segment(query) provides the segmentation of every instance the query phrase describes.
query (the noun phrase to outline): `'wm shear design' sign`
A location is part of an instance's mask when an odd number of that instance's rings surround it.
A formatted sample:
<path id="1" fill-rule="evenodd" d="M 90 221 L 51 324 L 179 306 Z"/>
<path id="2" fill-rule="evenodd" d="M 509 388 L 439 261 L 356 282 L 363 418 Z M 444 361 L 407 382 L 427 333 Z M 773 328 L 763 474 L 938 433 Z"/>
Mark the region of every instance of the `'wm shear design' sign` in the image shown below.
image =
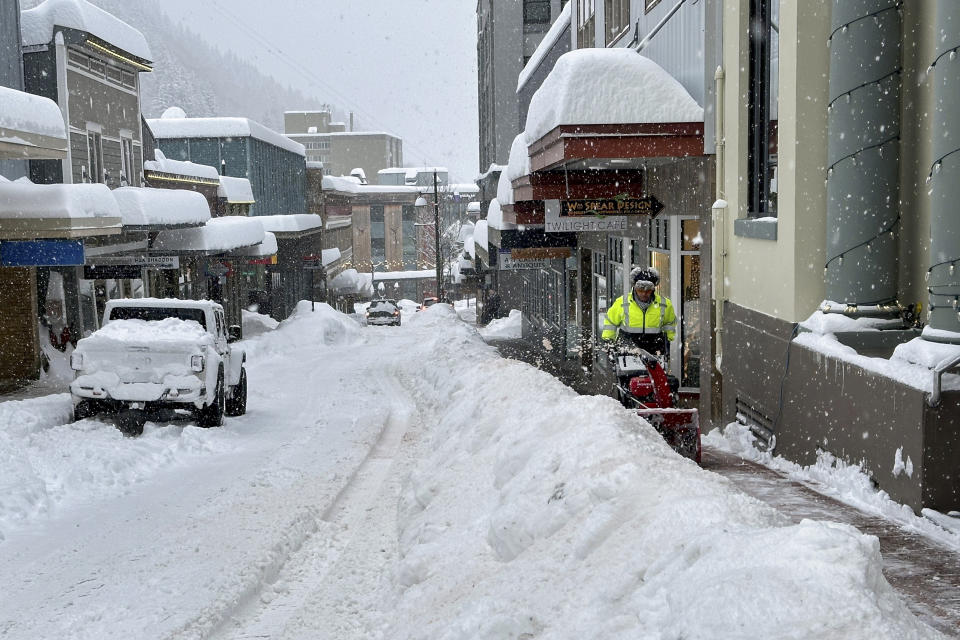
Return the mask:
<path id="1" fill-rule="evenodd" d="M 648 196 L 637 198 L 622 196 L 611 198 L 603 198 L 579 200 L 567 200 L 561 201 L 561 216 L 573 217 L 580 216 L 598 216 L 646 215 L 653 217 L 660 213 L 664 207 L 662 203 L 653 196 Z"/>

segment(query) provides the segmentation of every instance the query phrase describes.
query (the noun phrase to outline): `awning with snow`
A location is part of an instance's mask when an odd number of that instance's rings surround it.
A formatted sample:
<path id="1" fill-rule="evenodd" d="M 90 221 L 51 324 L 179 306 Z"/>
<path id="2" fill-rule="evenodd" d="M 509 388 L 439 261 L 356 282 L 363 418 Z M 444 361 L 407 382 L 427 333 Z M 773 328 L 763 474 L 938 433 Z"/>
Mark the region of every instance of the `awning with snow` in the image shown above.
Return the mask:
<path id="1" fill-rule="evenodd" d="M 278 244 L 275 234 L 269 232 L 265 232 L 263 242 L 250 247 L 245 247 L 232 251 L 231 255 L 255 258 L 263 258 L 273 256 L 278 253 Z"/>
<path id="2" fill-rule="evenodd" d="M 122 187 L 111 192 L 118 203 L 124 228 L 128 230 L 160 230 L 173 228 L 202 226 L 211 219 L 209 207 L 205 197 L 198 192 L 186 190 Z"/>
<path id="3" fill-rule="evenodd" d="M 157 236 L 151 249 L 157 251 L 170 251 L 186 253 L 218 254 L 256 245 L 264 241 L 265 231 L 258 219 L 236 216 L 227 216 L 209 220 L 204 226 L 195 228 L 161 231 Z"/>
<path id="4" fill-rule="evenodd" d="M 255 204 L 255 200 L 251 185 L 248 179 L 225 176 L 219 176 L 219 185 L 218 196 L 226 200 L 227 204 Z"/>
<path id="5" fill-rule="evenodd" d="M 582 49 L 563 54 L 531 101 L 525 135 L 531 171 L 535 173 L 560 169 L 567 171 L 587 171 L 599 168 L 628 172 L 660 159 L 669 159 L 703 154 L 703 110 L 680 83 L 654 62 L 628 49 Z M 523 199 L 550 199 L 546 196 Z M 514 173 L 512 181 L 520 179 Z"/>
<path id="6" fill-rule="evenodd" d="M 256 220 L 261 223 L 264 229 L 275 234 L 281 239 L 311 235 L 322 231 L 323 225 L 321 216 L 313 214 L 292 214 L 284 215 L 256 216 Z"/>
<path id="7" fill-rule="evenodd" d="M 64 121 L 61 110 L 57 104 L 48 98 L 30 94 L 0 86 L 0 158 L 21 159 L 61 159 L 66 157 L 68 143 Z"/>
<path id="8" fill-rule="evenodd" d="M 121 214 L 116 200 L 104 184 L 37 185 L 25 180 L 13 182 L 0 181 L 0 239 L 69 238 L 121 233 Z"/>
<path id="9" fill-rule="evenodd" d="M 161 150 L 156 149 L 154 160 L 144 162 L 144 169 L 146 177 L 150 181 L 158 180 L 166 182 L 176 182 L 200 184 L 219 185 L 221 181 L 221 177 L 215 167 L 186 161 L 171 160 L 164 155 Z"/>

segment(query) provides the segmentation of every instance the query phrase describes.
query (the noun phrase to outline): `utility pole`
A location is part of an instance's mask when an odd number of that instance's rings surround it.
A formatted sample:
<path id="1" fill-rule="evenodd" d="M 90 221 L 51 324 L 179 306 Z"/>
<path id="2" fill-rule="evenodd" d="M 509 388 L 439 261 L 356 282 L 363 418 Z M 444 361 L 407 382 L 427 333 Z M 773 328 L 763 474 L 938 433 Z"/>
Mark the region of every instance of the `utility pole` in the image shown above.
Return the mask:
<path id="1" fill-rule="evenodd" d="M 443 296 L 441 292 L 442 282 L 442 266 L 440 250 L 440 229 L 439 210 L 438 187 L 438 179 L 436 166 L 433 173 L 434 201 L 434 211 L 435 217 L 434 224 L 435 228 L 436 276 L 437 283 L 436 288 L 436 295 L 438 300 L 442 300 Z"/>

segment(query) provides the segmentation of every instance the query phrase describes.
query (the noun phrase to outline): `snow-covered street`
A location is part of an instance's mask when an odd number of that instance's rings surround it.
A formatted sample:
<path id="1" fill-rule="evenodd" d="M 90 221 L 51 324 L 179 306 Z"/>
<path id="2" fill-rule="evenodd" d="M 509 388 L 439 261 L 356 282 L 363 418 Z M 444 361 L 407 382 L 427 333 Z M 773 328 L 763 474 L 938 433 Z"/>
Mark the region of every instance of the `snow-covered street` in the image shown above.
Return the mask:
<path id="1" fill-rule="evenodd" d="M 190 423 L 148 424 L 143 436 L 129 439 L 102 419 L 69 423 L 69 398 L 62 395 L 0 404 L 0 566 L 5 586 L 0 605 L 0 635 L 6 638 L 694 638 L 939 638 L 912 615 L 883 577 L 877 541 L 847 525 L 807 520 L 797 523 L 670 451 L 655 432 L 607 397 L 579 397 L 553 378 L 522 363 L 502 359 L 445 305 L 406 314 L 403 327 L 365 327 L 323 305 L 301 304 L 293 319 L 246 341 L 250 382 L 249 414 L 207 431 Z"/>

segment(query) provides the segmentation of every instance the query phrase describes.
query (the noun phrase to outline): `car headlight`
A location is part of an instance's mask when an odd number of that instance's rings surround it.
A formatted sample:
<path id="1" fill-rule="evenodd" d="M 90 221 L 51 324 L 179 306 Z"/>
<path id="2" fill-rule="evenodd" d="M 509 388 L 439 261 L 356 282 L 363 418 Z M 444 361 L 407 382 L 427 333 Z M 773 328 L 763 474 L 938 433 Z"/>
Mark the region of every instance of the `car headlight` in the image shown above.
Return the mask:
<path id="1" fill-rule="evenodd" d="M 193 355 L 191 358 L 191 369 L 196 372 L 203 372 L 205 365 L 205 359 L 203 355 Z"/>
<path id="2" fill-rule="evenodd" d="M 83 366 L 83 353 L 75 351 L 71 354 L 70 361 L 71 369 L 78 371 L 82 370 Z"/>

